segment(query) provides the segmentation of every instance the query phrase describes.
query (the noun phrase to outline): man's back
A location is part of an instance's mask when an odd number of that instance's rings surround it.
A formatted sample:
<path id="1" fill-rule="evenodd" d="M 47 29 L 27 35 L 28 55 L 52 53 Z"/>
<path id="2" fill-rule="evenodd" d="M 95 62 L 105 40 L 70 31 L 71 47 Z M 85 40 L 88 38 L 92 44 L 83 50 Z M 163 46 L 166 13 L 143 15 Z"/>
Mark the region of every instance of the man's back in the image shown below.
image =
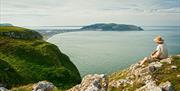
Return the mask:
<path id="1" fill-rule="evenodd" d="M 159 52 L 160 54 L 159 58 L 163 59 L 168 57 L 168 51 L 165 44 L 158 44 L 157 49 L 155 50 L 159 51 L 157 53 Z"/>

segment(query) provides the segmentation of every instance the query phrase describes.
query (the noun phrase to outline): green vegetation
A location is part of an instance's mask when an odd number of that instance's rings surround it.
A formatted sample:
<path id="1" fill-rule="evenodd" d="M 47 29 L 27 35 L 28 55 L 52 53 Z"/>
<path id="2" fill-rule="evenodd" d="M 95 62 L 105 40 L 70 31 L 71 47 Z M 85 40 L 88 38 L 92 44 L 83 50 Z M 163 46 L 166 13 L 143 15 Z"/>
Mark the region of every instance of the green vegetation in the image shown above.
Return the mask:
<path id="1" fill-rule="evenodd" d="M 159 79 L 158 80 L 157 84 L 160 84 L 162 82 L 169 81 L 173 84 L 175 91 L 179 91 L 180 89 L 180 85 L 179 84 L 180 80 L 179 76 L 178 78 L 177 75 L 180 75 L 180 57 L 174 56 L 170 57 L 172 58 L 172 64 L 171 64 L 164 63 L 163 67 L 162 67 L 153 74 L 153 78 L 155 79 Z M 177 69 L 171 69 L 171 67 L 172 65 L 176 65 L 177 67 Z"/>
<path id="2" fill-rule="evenodd" d="M 115 72 L 112 74 L 108 76 L 110 77 L 108 77 L 110 82 L 114 80 L 116 80 L 123 79 L 127 76 L 128 72 L 127 70 L 121 70 L 123 71 Z"/>
<path id="3" fill-rule="evenodd" d="M 0 26 L 0 36 L 6 36 L 17 39 L 28 39 L 26 40 L 35 39 L 42 39 L 43 38 L 38 32 L 28 29 L 19 27 L 11 26 Z"/>
<path id="4" fill-rule="evenodd" d="M 27 85 L 14 88 L 11 89 L 11 91 L 32 91 L 32 88 L 33 84 L 29 84 Z M 65 91 L 60 89 L 59 89 L 56 87 L 52 90 L 55 91 Z"/>
<path id="5" fill-rule="evenodd" d="M 151 73 L 152 79 L 156 79 L 156 84 L 158 85 L 167 81 L 170 81 L 171 82 L 173 87 L 175 91 L 179 91 L 180 89 L 180 84 L 179 86 L 180 78 L 177 76 L 180 75 L 180 56 L 173 56 L 169 58 L 172 60 L 172 63 L 170 64 L 163 62 L 161 63 L 163 64 L 162 67 L 161 67 L 155 71 L 156 72 Z M 125 88 L 126 89 L 128 89 L 128 91 L 134 91 L 139 88 L 145 85 L 145 83 L 138 79 L 140 79 L 140 77 L 138 78 L 132 78 L 130 79 L 134 81 L 133 85 L 127 84 L 119 86 L 118 88 L 109 86 L 109 87 L 108 91 L 121 91 Z M 129 76 L 128 75 L 129 69 L 128 69 L 121 71 L 113 73 L 114 74 L 109 75 L 109 82 L 117 81 L 121 79 L 124 79 Z M 171 68 L 173 65 L 177 67 L 178 68 L 174 69 Z M 147 63 L 146 66 L 148 65 Z"/>
<path id="6" fill-rule="evenodd" d="M 7 27 L 1 26 L 0 29 L 0 57 L 1 61 L 0 62 L 4 62 L 4 64 L 0 64 L 0 71 L 2 71 L 0 77 L 0 83 L 7 84 L 7 88 L 11 88 L 17 86 L 25 85 L 31 83 L 35 83 L 42 80 L 46 80 L 51 82 L 56 86 L 60 88 L 65 89 L 70 87 L 80 82 L 81 78 L 79 73 L 75 65 L 70 61 L 69 57 L 62 53 L 58 48 L 58 47 L 43 40 L 42 39 L 40 34 L 32 30 L 16 27 L 10 26 L 12 27 Z M 3 70 L 5 66 L 9 66 L 7 67 L 12 69 L 7 71 Z M 36 37 L 32 37 L 30 36 L 35 36 L 33 35 L 37 35 Z M 3 33 L 6 32 L 5 34 Z M 21 37 L 16 37 L 19 36 Z M 26 37 L 29 36 L 28 38 Z"/>
<path id="7" fill-rule="evenodd" d="M 0 76 L 1 80 L 0 78 L 0 83 L 3 84 L 3 85 L 8 87 L 14 84 L 20 84 L 21 82 L 22 77 L 6 62 L 0 59 Z M 10 80 L 13 79 L 15 80 Z M 10 78 L 12 79 L 9 79 Z"/>
<path id="8" fill-rule="evenodd" d="M 26 32 L 26 30 L 30 30 L 31 29 L 22 28 L 22 27 L 8 26 L 0 26 L 0 32 L 7 32 L 11 31 L 18 32 Z"/>

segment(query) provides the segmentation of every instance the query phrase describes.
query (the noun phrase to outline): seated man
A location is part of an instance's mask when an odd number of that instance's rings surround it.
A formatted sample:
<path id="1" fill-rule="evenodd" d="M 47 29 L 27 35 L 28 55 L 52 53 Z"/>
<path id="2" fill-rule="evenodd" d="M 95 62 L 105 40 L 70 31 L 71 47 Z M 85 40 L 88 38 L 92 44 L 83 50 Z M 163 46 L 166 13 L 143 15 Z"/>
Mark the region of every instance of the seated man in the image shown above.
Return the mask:
<path id="1" fill-rule="evenodd" d="M 144 61 L 141 61 L 140 65 L 142 65 L 147 61 L 153 59 L 160 59 L 158 60 L 164 59 L 168 57 L 168 53 L 165 43 L 164 45 L 164 41 L 161 36 L 157 36 L 154 40 L 154 41 L 157 45 L 157 47 L 155 51 L 151 53 L 153 54 L 150 55 L 150 58 L 145 57 L 143 60 Z"/>

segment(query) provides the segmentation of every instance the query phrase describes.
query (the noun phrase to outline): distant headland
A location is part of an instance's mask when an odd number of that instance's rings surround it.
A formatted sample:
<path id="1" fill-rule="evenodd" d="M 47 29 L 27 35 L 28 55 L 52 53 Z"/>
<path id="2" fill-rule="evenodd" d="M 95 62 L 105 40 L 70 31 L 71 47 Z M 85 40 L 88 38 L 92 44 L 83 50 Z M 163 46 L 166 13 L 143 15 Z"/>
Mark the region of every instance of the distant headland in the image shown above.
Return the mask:
<path id="1" fill-rule="evenodd" d="M 121 24 L 111 23 L 96 23 L 98 24 L 94 24 L 82 27 L 81 29 L 84 30 L 94 30 L 109 31 L 142 31 L 143 29 L 141 27 L 134 25 Z"/>
<path id="2" fill-rule="evenodd" d="M 12 24 L 8 23 L 0 23 L 0 26 L 14 26 Z"/>

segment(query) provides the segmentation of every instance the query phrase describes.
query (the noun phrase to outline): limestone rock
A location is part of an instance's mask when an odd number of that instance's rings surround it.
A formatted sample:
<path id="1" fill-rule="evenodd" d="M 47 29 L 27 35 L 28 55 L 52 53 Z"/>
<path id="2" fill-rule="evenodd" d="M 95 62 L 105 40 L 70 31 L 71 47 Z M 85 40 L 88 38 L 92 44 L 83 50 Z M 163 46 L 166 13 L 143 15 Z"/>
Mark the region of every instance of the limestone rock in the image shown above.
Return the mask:
<path id="1" fill-rule="evenodd" d="M 166 63 L 171 64 L 172 62 L 171 58 L 165 58 L 167 59 L 163 59 L 159 61 L 162 62 Z"/>
<path id="2" fill-rule="evenodd" d="M 32 91 L 52 91 L 54 87 L 54 85 L 50 82 L 45 81 L 41 81 L 36 84 L 34 84 L 32 88 L 33 88 Z"/>
<path id="3" fill-rule="evenodd" d="M 121 86 L 124 87 L 128 84 L 132 84 L 133 82 L 127 79 L 121 79 L 117 81 L 111 81 L 113 82 L 109 83 L 110 86 L 115 87 L 117 88 Z"/>
<path id="4" fill-rule="evenodd" d="M 84 77 L 81 83 L 82 84 L 77 85 L 74 87 L 68 90 L 69 91 L 107 91 L 108 85 L 108 80 L 106 76 L 107 75 L 101 74 L 102 75 L 95 74 L 93 75 L 88 75 Z"/>
<path id="5" fill-rule="evenodd" d="M 159 86 L 161 87 L 163 91 L 174 91 L 172 84 L 168 81 L 164 82 L 166 83 L 161 83 Z"/>
<path id="6" fill-rule="evenodd" d="M 149 66 L 153 66 L 157 68 L 160 68 L 162 65 L 162 63 L 158 62 L 153 62 L 149 64 Z"/>
<path id="7" fill-rule="evenodd" d="M 178 77 L 180 77 L 179 73 L 177 76 Z"/>
<path id="8" fill-rule="evenodd" d="M 158 86 L 156 85 L 154 81 L 152 81 L 150 82 L 144 86 L 136 90 L 137 91 L 162 91 L 162 89 Z"/>
<path id="9" fill-rule="evenodd" d="M 0 91 L 7 91 L 9 90 L 3 87 L 0 87 Z"/>
<path id="10" fill-rule="evenodd" d="M 173 65 L 172 64 L 171 69 L 177 69 L 177 66 Z"/>

